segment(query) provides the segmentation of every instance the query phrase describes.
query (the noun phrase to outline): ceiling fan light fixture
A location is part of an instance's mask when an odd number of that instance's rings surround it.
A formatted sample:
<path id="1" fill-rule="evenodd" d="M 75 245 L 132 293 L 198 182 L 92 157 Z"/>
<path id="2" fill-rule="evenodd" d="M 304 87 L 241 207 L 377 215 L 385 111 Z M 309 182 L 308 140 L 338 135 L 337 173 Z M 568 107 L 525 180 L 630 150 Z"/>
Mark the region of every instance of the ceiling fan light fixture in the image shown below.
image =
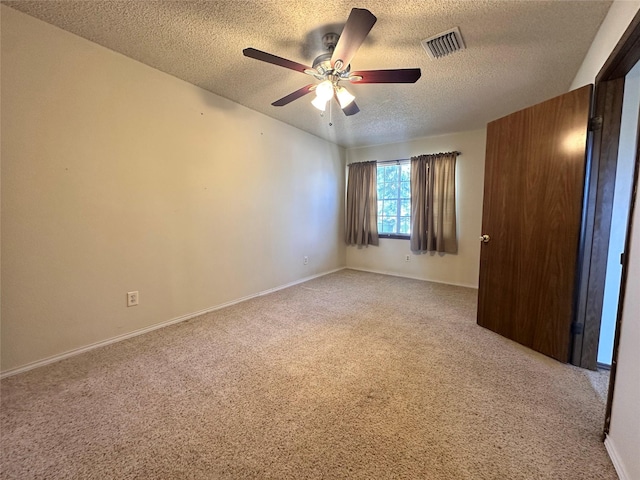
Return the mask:
<path id="1" fill-rule="evenodd" d="M 325 102 L 329 100 L 333 97 L 334 93 L 334 88 L 333 84 L 330 80 L 326 80 L 317 85 L 316 91 L 316 96 Z"/>
<path id="2" fill-rule="evenodd" d="M 318 84 L 307 85 L 272 103 L 276 107 L 282 107 L 316 90 L 316 98 L 310 102 L 319 110 L 325 112 L 327 103 L 335 97 L 346 116 L 354 115 L 360 111 L 354 100 L 354 96 L 338 84 L 342 81 L 349 81 L 353 83 L 415 83 L 421 76 L 420 68 L 358 71 L 351 74 L 351 61 L 378 19 L 369 10 L 362 8 L 352 8 L 341 34 L 327 33 L 321 38 L 326 53 L 319 54 L 314 60 L 311 68 L 300 63 L 252 48 L 246 48 L 242 51 L 244 56 L 309 75 L 318 80 Z"/>
<path id="3" fill-rule="evenodd" d="M 336 87 L 336 95 L 341 108 L 343 109 L 349 105 L 354 101 L 355 97 L 343 87 Z"/>
<path id="4" fill-rule="evenodd" d="M 319 110 L 323 112 L 326 110 L 327 99 L 326 101 L 318 96 L 316 96 L 311 102 L 312 105 Z"/>

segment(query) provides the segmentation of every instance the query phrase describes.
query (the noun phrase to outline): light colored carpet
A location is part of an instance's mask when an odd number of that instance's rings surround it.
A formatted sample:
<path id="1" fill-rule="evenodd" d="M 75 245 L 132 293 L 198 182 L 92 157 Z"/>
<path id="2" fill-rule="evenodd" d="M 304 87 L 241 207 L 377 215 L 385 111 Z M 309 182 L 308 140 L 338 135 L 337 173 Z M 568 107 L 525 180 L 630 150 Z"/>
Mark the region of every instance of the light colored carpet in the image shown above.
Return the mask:
<path id="1" fill-rule="evenodd" d="M 588 377 L 590 381 L 593 388 L 599 397 L 602 403 L 606 404 L 607 397 L 609 385 L 610 374 L 610 370 L 600 368 L 596 371 L 583 371 Z"/>
<path id="2" fill-rule="evenodd" d="M 600 437 L 605 407 L 585 372 L 544 357 L 475 325 L 476 290 L 346 270 L 1 381 L 2 479 L 346 479 L 617 479 Z"/>

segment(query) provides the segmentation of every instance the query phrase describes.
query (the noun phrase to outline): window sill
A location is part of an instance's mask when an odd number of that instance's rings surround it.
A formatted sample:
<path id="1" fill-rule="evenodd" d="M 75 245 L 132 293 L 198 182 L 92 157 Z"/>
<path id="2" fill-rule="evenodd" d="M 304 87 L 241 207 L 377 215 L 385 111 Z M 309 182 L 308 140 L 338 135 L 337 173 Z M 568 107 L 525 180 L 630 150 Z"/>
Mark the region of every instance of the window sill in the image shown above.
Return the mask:
<path id="1" fill-rule="evenodd" d="M 378 234 L 379 239 L 380 238 L 389 239 L 397 239 L 410 240 L 410 236 L 408 235 L 387 234 Z"/>

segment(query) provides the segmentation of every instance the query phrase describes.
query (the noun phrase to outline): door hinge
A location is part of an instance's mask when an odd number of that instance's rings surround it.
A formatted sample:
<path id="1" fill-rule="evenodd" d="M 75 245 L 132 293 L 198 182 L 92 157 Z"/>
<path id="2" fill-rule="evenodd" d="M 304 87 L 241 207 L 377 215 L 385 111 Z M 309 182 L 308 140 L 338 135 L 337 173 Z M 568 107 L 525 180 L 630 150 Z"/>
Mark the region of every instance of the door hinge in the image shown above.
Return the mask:
<path id="1" fill-rule="evenodd" d="M 603 122 L 603 117 L 601 116 L 596 116 L 589 119 L 588 131 L 592 131 L 599 130 L 602 128 Z"/>
<path id="2" fill-rule="evenodd" d="M 574 322 L 571 325 L 571 334 L 574 335 L 579 335 L 583 334 L 584 330 L 584 324 L 581 324 Z"/>
<path id="3" fill-rule="evenodd" d="M 620 255 L 620 263 L 623 267 L 625 264 L 625 254 L 623 251 Z"/>

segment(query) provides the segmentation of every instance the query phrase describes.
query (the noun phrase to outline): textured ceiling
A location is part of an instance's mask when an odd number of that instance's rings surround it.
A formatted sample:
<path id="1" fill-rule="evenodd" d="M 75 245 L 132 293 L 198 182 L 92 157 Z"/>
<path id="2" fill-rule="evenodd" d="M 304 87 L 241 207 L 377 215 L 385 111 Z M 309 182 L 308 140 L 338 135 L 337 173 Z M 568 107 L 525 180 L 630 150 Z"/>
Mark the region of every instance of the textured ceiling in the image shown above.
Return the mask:
<path id="1" fill-rule="evenodd" d="M 611 1 L 459 1 L 425 0 L 416 1 L 362 0 L 357 2 L 336 0 L 90 1 L 4 1 L 7 5 L 243 105 L 345 147 L 379 144 L 483 127 L 489 121 L 567 91 L 609 7 Z M 340 33 L 352 7 L 367 8 L 379 19 L 352 61 L 352 70 L 421 68 L 423 74 L 416 84 L 348 85 L 362 112 L 348 118 L 337 108 L 323 117 L 310 104 L 312 94 L 283 107 L 273 107 L 270 103 L 311 82 L 307 75 L 242 56 L 242 50 L 250 46 L 309 66 L 322 49 L 321 34 L 333 31 Z M 438 60 L 429 59 L 419 41 L 458 25 L 468 48 Z"/>

